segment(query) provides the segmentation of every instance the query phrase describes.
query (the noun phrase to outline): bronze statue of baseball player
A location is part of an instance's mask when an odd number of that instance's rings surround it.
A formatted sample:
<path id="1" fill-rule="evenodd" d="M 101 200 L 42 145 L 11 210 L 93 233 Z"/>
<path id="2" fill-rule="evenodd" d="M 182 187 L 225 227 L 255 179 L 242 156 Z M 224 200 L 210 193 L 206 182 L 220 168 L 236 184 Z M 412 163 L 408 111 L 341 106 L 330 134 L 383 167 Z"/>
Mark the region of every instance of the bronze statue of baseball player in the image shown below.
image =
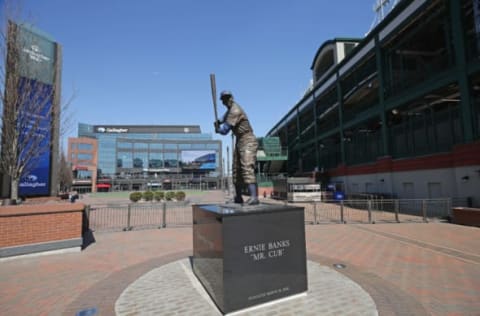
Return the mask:
<path id="1" fill-rule="evenodd" d="M 232 131 L 236 138 L 233 161 L 232 175 L 235 188 L 235 195 L 234 202 L 243 204 L 242 191 L 243 184 L 247 184 L 250 197 L 245 204 L 250 205 L 255 205 L 259 204 L 257 189 L 257 184 L 254 169 L 255 171 L 256 158 L 258 143 L 246 114 L 242 108 L 235 102 L 231 91 L 221 91 L 220 98 L 223 104 L 228 108 L 222 120 L 218 120 L 214 122 L 215 132 L 220 134 L 225 135 Z"/>

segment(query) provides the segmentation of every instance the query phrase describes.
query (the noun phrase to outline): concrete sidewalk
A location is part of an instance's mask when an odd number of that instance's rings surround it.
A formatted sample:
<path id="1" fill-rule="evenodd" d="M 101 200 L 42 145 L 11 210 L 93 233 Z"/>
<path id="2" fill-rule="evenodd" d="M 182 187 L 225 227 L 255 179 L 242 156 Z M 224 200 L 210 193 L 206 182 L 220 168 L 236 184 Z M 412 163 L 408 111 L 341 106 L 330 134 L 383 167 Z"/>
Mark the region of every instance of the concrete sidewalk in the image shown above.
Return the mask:
<path id="1" fill-rule="evenodd" d="M 441 223 L 400 224 L 348 225 L 339 224 L 306 226 L 308 260 L 333 269 L 333 263 L 343 263 L 347 267 L 338 271 L 365 290 L 373 300 L 380 315 L 480 315 L 480 229 Z M 115 315 L 114 306 L 124 290 L 148 272 L 176 261 L 185 259 L 192 254 L 192 229 L 187 227 L 111 233 L 94 233 L 94 241 L 81 252 L 21 258 L 0 262 L 0 315 L 75 315 L 78 311 L 95 307 L 100 315 Z M 177 284 L 169 284 L 174 289 Z"/>

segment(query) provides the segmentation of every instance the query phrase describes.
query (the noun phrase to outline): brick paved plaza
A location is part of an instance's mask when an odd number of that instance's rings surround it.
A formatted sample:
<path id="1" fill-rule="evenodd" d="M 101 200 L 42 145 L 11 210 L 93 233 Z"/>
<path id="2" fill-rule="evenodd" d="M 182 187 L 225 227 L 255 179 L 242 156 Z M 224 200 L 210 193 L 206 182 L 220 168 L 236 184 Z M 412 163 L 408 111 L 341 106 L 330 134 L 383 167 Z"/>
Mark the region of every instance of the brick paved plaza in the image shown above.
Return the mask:
<path id="1" fill-rule="evenodd" d="M 320 300 L 303 304 L 304 297 L 289 301 L 281 313 L 278 309 L 264 314 L 342 314 L 346 312 L 354 314 L 405 315 L 480 315 L 480 229 L 443 223 L 402 223 L 398 224 L 338 224 L 306 225 L 309 282 L 320 275 L 319 284 L 325 279 L 326 294 L 340 300 L 331 300 L 334 305 L 341 301 L 344 309 L 330 309 L 328 304 Z M 0 261 L 0 315 L 73 315 L 82 310 L 95 307 L 99 315 L 114 315 L 116 306 L 127 308 L 145 301 L 152 302 L 149 296 L 156 290 L 155 303 L 150 310 L 130 309 L 130 313 L 118 313 L 124 315 L 143 311 L 139 314 L 158 314 L 155 306 L 164 307 L 168 304 L 178 304 L 178 299 L 170 299 L 174 290 L 183 289 L 190 291 L 195 287 L 194 283 L 183 277 L 180 267 L 185 267 L 185 259 L 192 255 L 192 227 L 182 227 L 121 232 L 93 233 L 94 240 L 83 251 L 79 252 L 20 258 Z M 169 281 L 155 289 L 141 290 L 150 275 Z M 209 299 L 197 293 L 182 301 L 185 306 Z M 220 191 L 204 194 L 202 201 L 220 201 L 223 197 Z M 309 299 L 320 290 L 310 285 Z M 346 269 L 334 269 L 333 263 L 346 264 Z M 178 307 L 177 313 L 190 314 L 191 310 Z M 346 294 L 349 285 L 358 291 L 350 295 Z M 172 277 L 176 272 L 179 277 L 166 278 L 161 274 L 165 272 Z M 370 299 L 374 302 L 376 311 L 367 303 Z M 130 295 L 128 300 L 131 304 L 125 304 L 125 295 Z M 354 309 L 360 306 L 367 309 Z M 261 310 L 250 314 L 259 314 Z M 204 305 L 211 307 L 211 302 Z"/>

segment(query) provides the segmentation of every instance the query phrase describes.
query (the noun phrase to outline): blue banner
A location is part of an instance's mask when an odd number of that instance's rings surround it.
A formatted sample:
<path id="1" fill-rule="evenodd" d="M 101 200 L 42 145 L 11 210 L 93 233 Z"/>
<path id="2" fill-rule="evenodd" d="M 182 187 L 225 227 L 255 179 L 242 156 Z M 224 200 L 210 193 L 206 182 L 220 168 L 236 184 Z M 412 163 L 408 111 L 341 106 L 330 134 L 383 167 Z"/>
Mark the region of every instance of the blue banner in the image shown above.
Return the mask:
<path id="1" fill-rule="evenodd" d="M 19 89 L 22 94 L 26 96 L 23 101 L 23 104 L 19 104 L 20 109 L 25 109 L 19 112 L 19 122 L 28 122 L 21 127 L 19 125 L 20 133 L 19 141 L 24 144 L 21 146 L 19 155 L 22 160 L 26 155 L 30 156 L 26 171 L 22 175 L 19 185 L 19 196 L 34 196 L 49 195 L 50 191 L 51 145 L 51 135 L 52 117 L 51 113 L 53 97 L 52 89 L 51 85 L 41 83 L 33 79 L 22 78 Z M 31 157 L 36 154 L 40 155 L 37 157 Z"/>

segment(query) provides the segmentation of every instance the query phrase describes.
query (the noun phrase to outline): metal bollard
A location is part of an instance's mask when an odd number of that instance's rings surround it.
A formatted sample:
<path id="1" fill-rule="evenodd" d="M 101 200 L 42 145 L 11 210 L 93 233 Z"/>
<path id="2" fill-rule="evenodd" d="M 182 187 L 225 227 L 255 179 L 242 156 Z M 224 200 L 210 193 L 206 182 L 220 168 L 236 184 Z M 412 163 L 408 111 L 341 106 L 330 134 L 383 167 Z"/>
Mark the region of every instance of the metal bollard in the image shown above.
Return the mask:
<path id="1" fill-rule="evenodd" d="M 395 200 L 394 203 L 395 219 L 397 223 L 400 223 L 399 216 L 399 200 Z"/>
<path id="2" fill-rule="evenodd" d="M 317 204 L 318 203 L 314 202 L 314 224 L 318 224 L 317 215 Z"/>
<path id="3" fill-rule="evenodd" d="M 127 226 L 122 230 L 127 231 L 128 231 L 132 230 L 131 223 L 131 204 L 128 204 L 127 217 Z"/>
<path id="4" fill-rule="evenodd" d="M 166 226 L 166 202 L 163 202 L 162 215 L 162 228 L 165 228 Z"/>
<path id="5" fill-rule="evenodd" d="M 368 213 L 368 223 L 372 224 L 372 201 L 370 200 L 367 201 Z"/>
<path id="6" fill-rule="evenodd" d="M 159 208 L 160 212 L 159 217 L 160 215 L 159 224 L 157 227 L 159 229 L 163 228 L 163 219 L 164 221 L 163 215 L 163 202 L 159 205 L 162 205 L 162 207 Z"/>
<path id="7" fill-rule="evenodd" d="M 342 199 L 340 202 L 340 209 L 341 223 L 344 223 L 345 225 L 346 222 L 344 218 L 344 202 Z"/>
<path id="8" fill-rule="evenodd" d="M 448 217 L 449 222 L 451 222 L 452 214 L 452 199 L 450 198 L 449 197 L 446 201 L 446 212 L 445 212 L 447 215 L 447 219 Z"/>
<path id="9" fill-rule="evenodd" d="M 427 207 L 426 200 L 422 200 L 422 209 L 423 221 L 426 223 L 428 223 L 427 214 Z"/>

